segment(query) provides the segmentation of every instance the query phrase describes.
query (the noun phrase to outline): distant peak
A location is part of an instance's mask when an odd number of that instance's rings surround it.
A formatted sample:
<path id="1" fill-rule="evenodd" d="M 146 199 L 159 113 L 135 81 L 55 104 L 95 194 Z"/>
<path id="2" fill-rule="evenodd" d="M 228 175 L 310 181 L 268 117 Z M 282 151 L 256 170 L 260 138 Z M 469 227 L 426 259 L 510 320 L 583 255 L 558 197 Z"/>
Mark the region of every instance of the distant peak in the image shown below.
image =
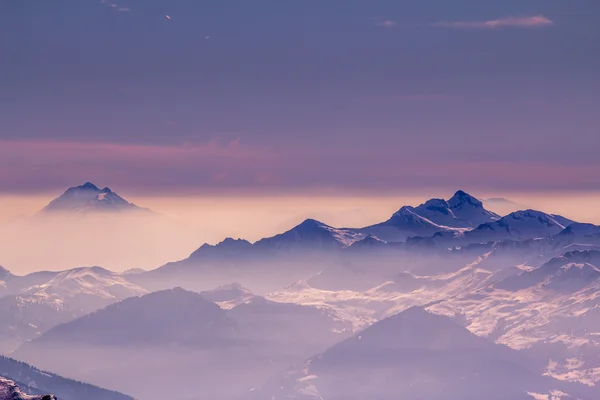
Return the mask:
<path id="1" fill-rule="evenodd" d="M 100 190 L 97 186 L 90 182 L 87 182 L 82 185 L 78 187 L 77 188 L 77 189 L 92 190 L 98 191 Z"/>
<path id="2" fill-rule="evenodd" d="M 468 204 L 472 206 L 478 207 L 482 207 L 483 203 L 474 197 L 462 190 L 458 190 L 453 196 L 452 198 L 448 200 L 448 204 L 453 208 L 459 207 Z"/>
<path id="3" fill-rule="evenodd" d="M 306 228 L 321 227 L 325 226 L 325 224 L 321 222 L 314 219 L 309 219 L 311 218 L 304 220 L 302 223 L 297 226 L 297 228 Z"/>
<path id="4" fill-rule="evenodd" d="M 230 238 L 232 237 L 226 237 L 222 242 L 218 243 L 215 247 L 226 248 L 242 248 L 251 247 L 252 245 L 249 241 L 240 238 L 236 239 Z"/>
<path id="5" fill-rule="evenodd" d="M 309 218 L 305 219 L 302 223 L 303 224 L 321 224 L 320 222 L 314 219 Z"/>
<path id="6" fill-rule="evenodd" d="M 107 213 L 125 211 L 136 211 L 142 209 L 124 199 L 107 187 L 101 189 L 94 184 L 88 181 L 82 185 L 69 188 L 60 196 L 49 203 L 42 211 L 43 213 L 51 212 L 86 213 L 90 212 L 99 213 Z"/>
<path id="7" fill-rule="evenodd" d="M 238 238 L 239 239 L 235 239 L 231 237 L 227 237 L 220 243 L 218 244 L 225 244 L 242 243 L 247 242 L 246 240 Z"/>
<path id="8" fill-rule="evenodd" d="M 458 190 L 453 196 L 451 199 L 458 199 L 469 200 L 473 200 L 477 202 L 481 203 L 480 201 L 473 196 L 462 190 Z"/>
<path id="9" fill-rule="evenodd" d="M 541 216 L 548 217 L 549 217 L 549 215 L 541 211 L 531 209 L 527 209 L 525 210 L 520 210 L 510 213 L 509 216 L 518 217 L 529 217 L 536 218 Z"/>

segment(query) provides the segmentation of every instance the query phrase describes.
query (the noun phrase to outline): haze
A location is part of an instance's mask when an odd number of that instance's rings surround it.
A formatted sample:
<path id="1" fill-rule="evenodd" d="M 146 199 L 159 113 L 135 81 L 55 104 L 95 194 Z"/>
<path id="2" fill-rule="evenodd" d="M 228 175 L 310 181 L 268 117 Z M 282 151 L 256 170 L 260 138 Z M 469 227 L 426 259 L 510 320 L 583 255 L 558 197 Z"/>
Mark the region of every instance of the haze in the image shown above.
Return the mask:
<path id="1" fill-rule="evenodd" d="M 215 244 L 228 237 L 245 239 L 252 241 L 277 234 L 298 224 L 307 218 L 313 218 L 337 227 L 365 226 L 385 220 L 402 206 L 408 204 L 417 205 L 426 200 L 425 196 L 388 195 L 383 197 L 338 195 L 325 197 L 317 195 L 310 196 L 272 195 L 263 197 L 226 195 L 205 197 L 192 196 L 170 197 L 126 196 L 128 200 L 164 215 L 165 219 L 123 218 L 87 218 L 84 223 L 68 219 L 57 222 L 33 222 L 28 220 L 52 199 L 52 195 L 38 195 L 0 196 L 0 255 L 0 264 L 17 274 L 41 270 L 62 270 L 75 267 L 97 265 L 118 271 L 134 268 L 151 269 L 169 262 L 185 258 L 204 243 Z M 600 196 L 587 192 L 571 195 L 560 193 L 537 194 L 512 193 L 508 195 L 514 204 L 492 204 L 489 208 L 503 215 L 518 209 L 533 208 L 563 215 L 576 220 L 600 223 L 600 211 L 596 206 L 600 200 Z M 443 197 L 448 195 L 442 191 L 428 190 L 432 197 Z M 495 197 L 491 194 L 480 198 Z"/>

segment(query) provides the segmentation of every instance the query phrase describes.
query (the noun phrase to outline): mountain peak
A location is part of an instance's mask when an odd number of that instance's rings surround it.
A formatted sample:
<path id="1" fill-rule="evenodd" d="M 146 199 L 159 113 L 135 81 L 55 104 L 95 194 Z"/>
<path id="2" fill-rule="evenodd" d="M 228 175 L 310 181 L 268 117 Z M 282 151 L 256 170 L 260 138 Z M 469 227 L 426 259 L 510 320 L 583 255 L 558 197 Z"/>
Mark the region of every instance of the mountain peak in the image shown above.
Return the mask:
<path id="1" fill-rule="evenodd" d="M 207 243 L 204 244 L 190 255 L 190 258 L 195 258 L 205 256 L 216 256 L 214 255 L 222 256 L 226 255 L 231 256 L 242 256 L 246 254 L 245 251 L 253 248 L 252 244 L 246 240 L 242 239 L 235 239 L 228 237 L 216 245 L 212 245 Z"/>
<path id="2" fill-rule="evenodd" d="M 474 197 L 462 190 L 458 190 L 448 202 L 451 208 L 460 208 L 466 205 L 475 206 L 473 207 L 481 208 L 483 207 L 483 203 Z"/>
<path id="3" fill-rule="evenodd" d="M 416 214 L 415 212 L 415 208 L 412 206 L 403 206 L 395 213 L 394 213 L 392 217 L 397 216 L 412 216 Z"/>
<path id="4" fill-rule="evenodd" d="M 596 235 L 600 235 L 600 226 L 588 223 L 576 223 L 569 224 L 562 232 L 561 230 L 560 235 L 578 235 L 587 236 Z"/>
<path id="5" fill-rule="evenodd" d="M 308 218 L 294 228 L 294 229 L 303 228 L 317 228 L 326 226 L 325 224 L 321 222 L 314 219 Z"/>
<path id="6" fill-rule="evenodd" d="M 108 213 L 126 211 L 141 210 L 141 208 L 129 202 L 107 187 L 101 189 L 91 182 L 87 182 L 82 185 L 69 188 L 60 196 L 49 203 L 42 211 L 42 213 L 60 212 L 73 213 L 82 213 L 99 212 Z"/>
<path id="7" fill-rule="evenodd" d="M 71 189 L 93 190 L 97 191 L 100 190 L 96 185 L 88 181 L 89 182 L 86 182 L 82 185 L 76 187 Z"/>
<path id="8" fill-rule="evenodd" d="M 301 249 L 305 250 L 311 248 L 314 250 L 339 249 L 348 246 L 355 241 L 365 236 L 353 230 L 343 228 L 337 229 L 314 219 L 309 218 L 286 232 L 267 238 L 261 239 L 254 244 L 261 249 L 269 248 L 271 250 L 284 250 Z"/>
<path id="9" fill-rule="evenodd" d="M 387 221 L 383 225 L 391 226 L 409 233 L 405 237 L 400 239 L 380 230 L 370 231 L 371 227 L 364 228 L 369 233 L 375 233 L 379 238 L 389 241 L 405 240 L 411 236 L 430 236 L 438 232 L 456 231 L 458 229 L 474 228 L 482 224 L 499 220 L 500 216 L 485 209 L 482 202 L 462 190 L 458 190 L 451 199 L 435 198 L 430 199 L 416 207 L 410 206 L 403 206 Z"/>

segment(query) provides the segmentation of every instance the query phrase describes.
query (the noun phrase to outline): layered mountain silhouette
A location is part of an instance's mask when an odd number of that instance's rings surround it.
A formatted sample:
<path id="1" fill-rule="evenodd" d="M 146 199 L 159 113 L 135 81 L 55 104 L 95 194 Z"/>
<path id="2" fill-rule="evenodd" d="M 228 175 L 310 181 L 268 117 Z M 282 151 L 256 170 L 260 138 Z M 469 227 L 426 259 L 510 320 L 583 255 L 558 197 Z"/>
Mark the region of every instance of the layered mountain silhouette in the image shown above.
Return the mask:
<path id="1" fill-rule="evenodd" d="M 0 299 L 0 352 L 12 351 L 24 342 L 35 338 L 54 326 L 74 319 L 129 297 L 147 294 L 146 290 L 128 281 L 121 275 L 99 267 L 85 267 L 59 272 L 39 272 L 24 276 L 17 276 L 9 273 L 7 280 L 0 282 L 3 287 Z"/>
<path id="2" fill-rule="evenodd" d="M 54 328 L 23 346 L 15 355 L 30 362 L 45 366 L 52 362 L 61 373 L 88 380 L 92 378 L 95 383 L 133 393 L 141 398 L 156 398 L 171 393 L 173 383 L 183 386 L 178 391 L 186 398 L 197 395 L 196 390 L 185 384 L 193 375 L 202 386 L 202 398 L 209 398 L 230 391 L 238 396 L 242 394 L 249 381 L 260 382 L 276 371 L 326 348 L 352 334 L 352 326 L 336 317 L 334 313 L 307 306 L 278 303 L 256 296 L 230 310 L 223 309 L 200 294 L 177 288 L 128 299 Z M 228 369 L 244 369 L 246 378 L 238 377 L 226 384 L 219 371 L 229 365 Z M 162 380 L 148 378 L 160 373 Z M 203 371 L 202 377 L 197 376 L 198 369 Z"/>
<path id="3" fill-rule="evenodd" d="M 573 221 L 561 216 L 548 214 L 533 210 L 515 212 L 503 217 L 485 209 L 482 202 L 460 189 L 449 200 L 432 199 L 416 207 L 404 206 L 385 222 L 362 228 L 336 228 L 314 219 L 308 219 L 283 233 L 252 243 L 246 240 L 228 238 L 216 245 L 204 244 L 185 259 L 167 264 L 157 269 L 131 277 L 132 281 L 152 290 L 168 288 L 184 282 L 186 288 L 201 291 L 236 280 L 258 293 L 265 293 L 324 272 L 324 276 L 328 275 L 327 269 L 338 268 L 340 264 L 355 264 L 362 265 L 375 262 L 393 269 L 392 259 L 400 255 L 412 257 L 421 252 L 427 258 L 427 252 L 444 253 L 453 248 L 469 257 L 474 245 L 487 245 L 491 247 L 500 242 L 553 237 L 566 229 Z M 269 277 L 259 280 L 259 275 Z"/>
<path id="4" fill-rule="evenodd" d="M 579 395 L 586 392 L 586 388 L 543 377 L 529 369 L 515 351 L 474 335 L 448 318 L 431 314 L 420 308 L 411 308 L 399 314 L 380 321 L 363 331 L 320 354 L 307 360 L 303 365 L 280 374 L 266 385 L 251 392 L 249 399 L 320 399 L 345 400 L 374 399 L 391 400 L 401 397 L 408 400 L 424 399 L 441 400 L 478 400 L 486 398 L 531 400 L 531 393 L 547 396 L 562 389 L 564 394 L 561 399 L 573 398 L 565 394 L 566 387 Z"/>

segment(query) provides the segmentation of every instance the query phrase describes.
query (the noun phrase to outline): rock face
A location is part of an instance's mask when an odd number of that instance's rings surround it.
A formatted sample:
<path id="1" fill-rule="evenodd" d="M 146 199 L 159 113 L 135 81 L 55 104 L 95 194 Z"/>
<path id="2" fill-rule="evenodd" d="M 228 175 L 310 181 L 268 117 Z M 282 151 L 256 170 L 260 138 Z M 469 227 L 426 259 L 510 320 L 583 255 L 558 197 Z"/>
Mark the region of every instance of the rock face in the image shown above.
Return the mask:
<path id="1" fill-rule="evenodd" d="M 44 395 L 28 395 L 22 392 L 20 388 L 13 381 L 0 377 L 0 400 L 58 400 L 55 396 L 50 394 Z"/>

